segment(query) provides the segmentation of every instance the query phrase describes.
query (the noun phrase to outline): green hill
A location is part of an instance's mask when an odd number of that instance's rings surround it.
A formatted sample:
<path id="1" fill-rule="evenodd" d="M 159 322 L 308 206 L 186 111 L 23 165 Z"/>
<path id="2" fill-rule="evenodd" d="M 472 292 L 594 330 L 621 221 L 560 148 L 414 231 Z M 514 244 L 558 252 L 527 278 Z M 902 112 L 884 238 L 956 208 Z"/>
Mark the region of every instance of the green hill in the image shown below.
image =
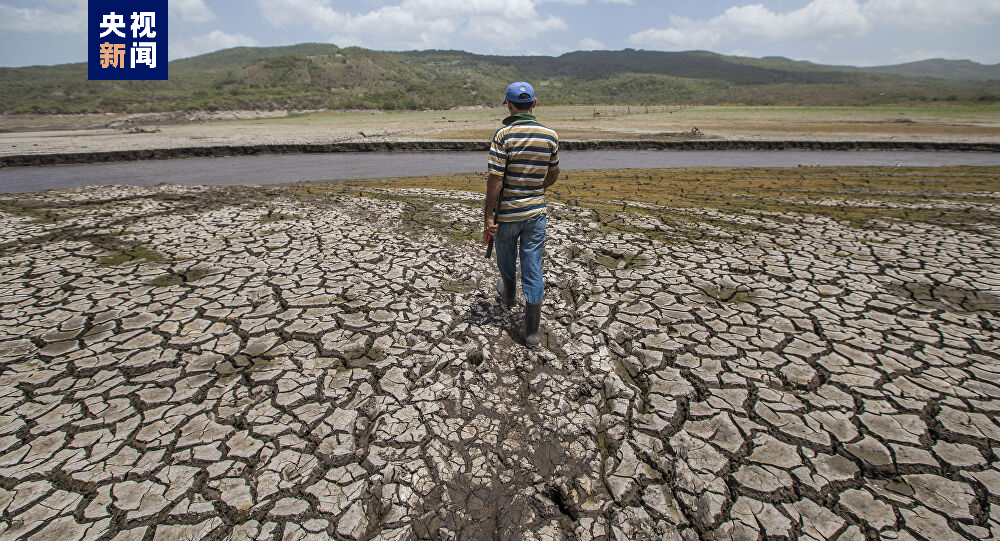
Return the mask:
<path id="1" fill-rule="evenodd" d="M 966 60 L 931 59 L 898 65 L 863 68 L 867 71 L 917 77 L 930 77 L 953 80 L 1000 80 L 1000 64 L 986 65 Z"/>
<path id="2" fill-rule="evenodd" d="M 551 104 L 651 104 L 856 105 L 889 103 L 964 102 L 996 102 L 1000 93 L 1000 80 L 979 77 L 963 78 L 962 73 L 979 73 L 997 68 L 971 63 L 933 63 L 879 68 L 861 68 L 826 66 L 774 57 L 760 59 L 726 56 L 704 51 L 666 52 L 636 50 L 573 52 L 556 57 L 536 56 L 491 56 L 443 50 L 387 52 L 325 44 L 302 44 L 288 47 L 234 48 L 169 63 L 170 81 L 87 81 L 86 63 L 18 68 L 0 68 L 0 111 L 7 113 L 143 112 L 176 110 L 359 108 L 402 109 L 442 108 L 499 103 L 504 85 L 515 79 L 532 80 L 542 101 Z"/>

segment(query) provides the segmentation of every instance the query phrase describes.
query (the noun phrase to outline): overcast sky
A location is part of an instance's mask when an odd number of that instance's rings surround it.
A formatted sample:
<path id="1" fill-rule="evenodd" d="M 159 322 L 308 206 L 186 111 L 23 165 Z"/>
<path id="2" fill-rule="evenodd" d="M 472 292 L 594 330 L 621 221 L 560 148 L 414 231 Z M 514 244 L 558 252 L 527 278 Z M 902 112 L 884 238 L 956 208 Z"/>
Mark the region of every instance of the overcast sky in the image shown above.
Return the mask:
<path id="1" fill-rule="evenodd" d="M 758 57 L 775 55 L 827 64 L 868 66 L 900 63 L 929 58 L 968 59 L 987 64 L 1000 63 L 1000 0 L 702 0 L 696 1 L 596 0 L 170 0 L 169 46 L 171 60 L 241 45 L 267 46 L 326 41 L 341 46 L 356 45 L 380 50 L 457 49 L 478 53 L 558 55 L 568 51 L 601 49 L 708 50 L 725 54 Z M 0 0 L 0 67 L 86 61 L 86 0 Z"/>

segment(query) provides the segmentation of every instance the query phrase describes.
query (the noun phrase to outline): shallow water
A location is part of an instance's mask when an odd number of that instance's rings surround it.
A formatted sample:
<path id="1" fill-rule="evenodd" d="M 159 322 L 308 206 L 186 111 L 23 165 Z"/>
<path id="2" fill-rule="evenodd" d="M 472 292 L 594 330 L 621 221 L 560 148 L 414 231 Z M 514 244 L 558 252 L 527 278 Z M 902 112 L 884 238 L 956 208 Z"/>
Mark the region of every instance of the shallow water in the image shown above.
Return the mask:
<path id="1" fill-rule="evenodd" d="M 383 152 L 275 155 L 157 160 L 95 164 L 49 166 L 0 169 L 0 192 L 13 193 L 109 184 L 148 185 L 163 183 L 194 185 L 248 185 L 277 184 L 305 181 L 414 176 L 447 173 L 485 171 L 486 152 Z M 801 165 L 841 166 L 1000 166 L 1000 153 L 983 152 L 913 151 L 564 151 L 561 156 L 561 168 L 568 169 L 707 167 L 795 167 Z"/>

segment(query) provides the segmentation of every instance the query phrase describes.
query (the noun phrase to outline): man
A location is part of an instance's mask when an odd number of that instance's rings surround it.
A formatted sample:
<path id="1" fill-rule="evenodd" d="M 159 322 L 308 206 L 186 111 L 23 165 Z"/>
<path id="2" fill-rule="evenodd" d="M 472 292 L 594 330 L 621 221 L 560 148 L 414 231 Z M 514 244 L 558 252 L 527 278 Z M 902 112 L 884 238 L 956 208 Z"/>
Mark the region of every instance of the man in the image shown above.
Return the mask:
<path id="1" fill-rule="evenodd" d="M 540 341 L 538 330 L 544 289 L 542 273 L 542 259 L 544 248 L 546 221 L 544 191 L 558 179 L 558 137 L 556 132 L 538 123 L 531 113 L 536 105 L 535 93 L 531 85 L 525 82 L 515 82 L 507 87 L 504 103 L 510 113 L 492 139 L 488 163 L 489 172 L 484 217 L 484 236 L 493 235 L 501 280 L 497 287 L 505 306 L 510 307 L 516 303 L 516 263 L 520 257 L 522 291 L 525 299 L 524 324 L 523 336 L 528 347 L 536 347 Z M 499 204 L 497 217 L 494 221 L 494 204 Z"/>

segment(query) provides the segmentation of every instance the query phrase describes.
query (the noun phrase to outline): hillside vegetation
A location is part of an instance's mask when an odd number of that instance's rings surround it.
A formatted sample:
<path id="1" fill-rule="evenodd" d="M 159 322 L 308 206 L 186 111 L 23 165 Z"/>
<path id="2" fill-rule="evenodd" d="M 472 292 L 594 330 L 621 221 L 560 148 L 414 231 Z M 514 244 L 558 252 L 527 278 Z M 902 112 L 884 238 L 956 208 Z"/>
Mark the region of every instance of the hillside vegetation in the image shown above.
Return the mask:
<path id="1" fill-rule="evenodd" d="M 323 44 L 303 44 L 285 47 L 236 48 L 170 62 L 169 81 L 87 81 L 86 63 L 18 68 L 0 68 L 0 113 L 31 113 L 136 112 L 236 109 L 441 109 L 459 106 L 498 104 L 505 84 L 521 78 L 533 82 L 541 100 L 548 104 L 681 104 L 834 105 L 917 104 L 933 102 L 990 103 L 1000 101 L 1000 68 L 963 61 L 938 60 L 877 68 L 833 67 L 773 57 L 760 59 L 726 56 L 708 52 L 607 51 L 575 52 L 557 56 L 486 56 L 457 51 L 388 52 Z"/>

